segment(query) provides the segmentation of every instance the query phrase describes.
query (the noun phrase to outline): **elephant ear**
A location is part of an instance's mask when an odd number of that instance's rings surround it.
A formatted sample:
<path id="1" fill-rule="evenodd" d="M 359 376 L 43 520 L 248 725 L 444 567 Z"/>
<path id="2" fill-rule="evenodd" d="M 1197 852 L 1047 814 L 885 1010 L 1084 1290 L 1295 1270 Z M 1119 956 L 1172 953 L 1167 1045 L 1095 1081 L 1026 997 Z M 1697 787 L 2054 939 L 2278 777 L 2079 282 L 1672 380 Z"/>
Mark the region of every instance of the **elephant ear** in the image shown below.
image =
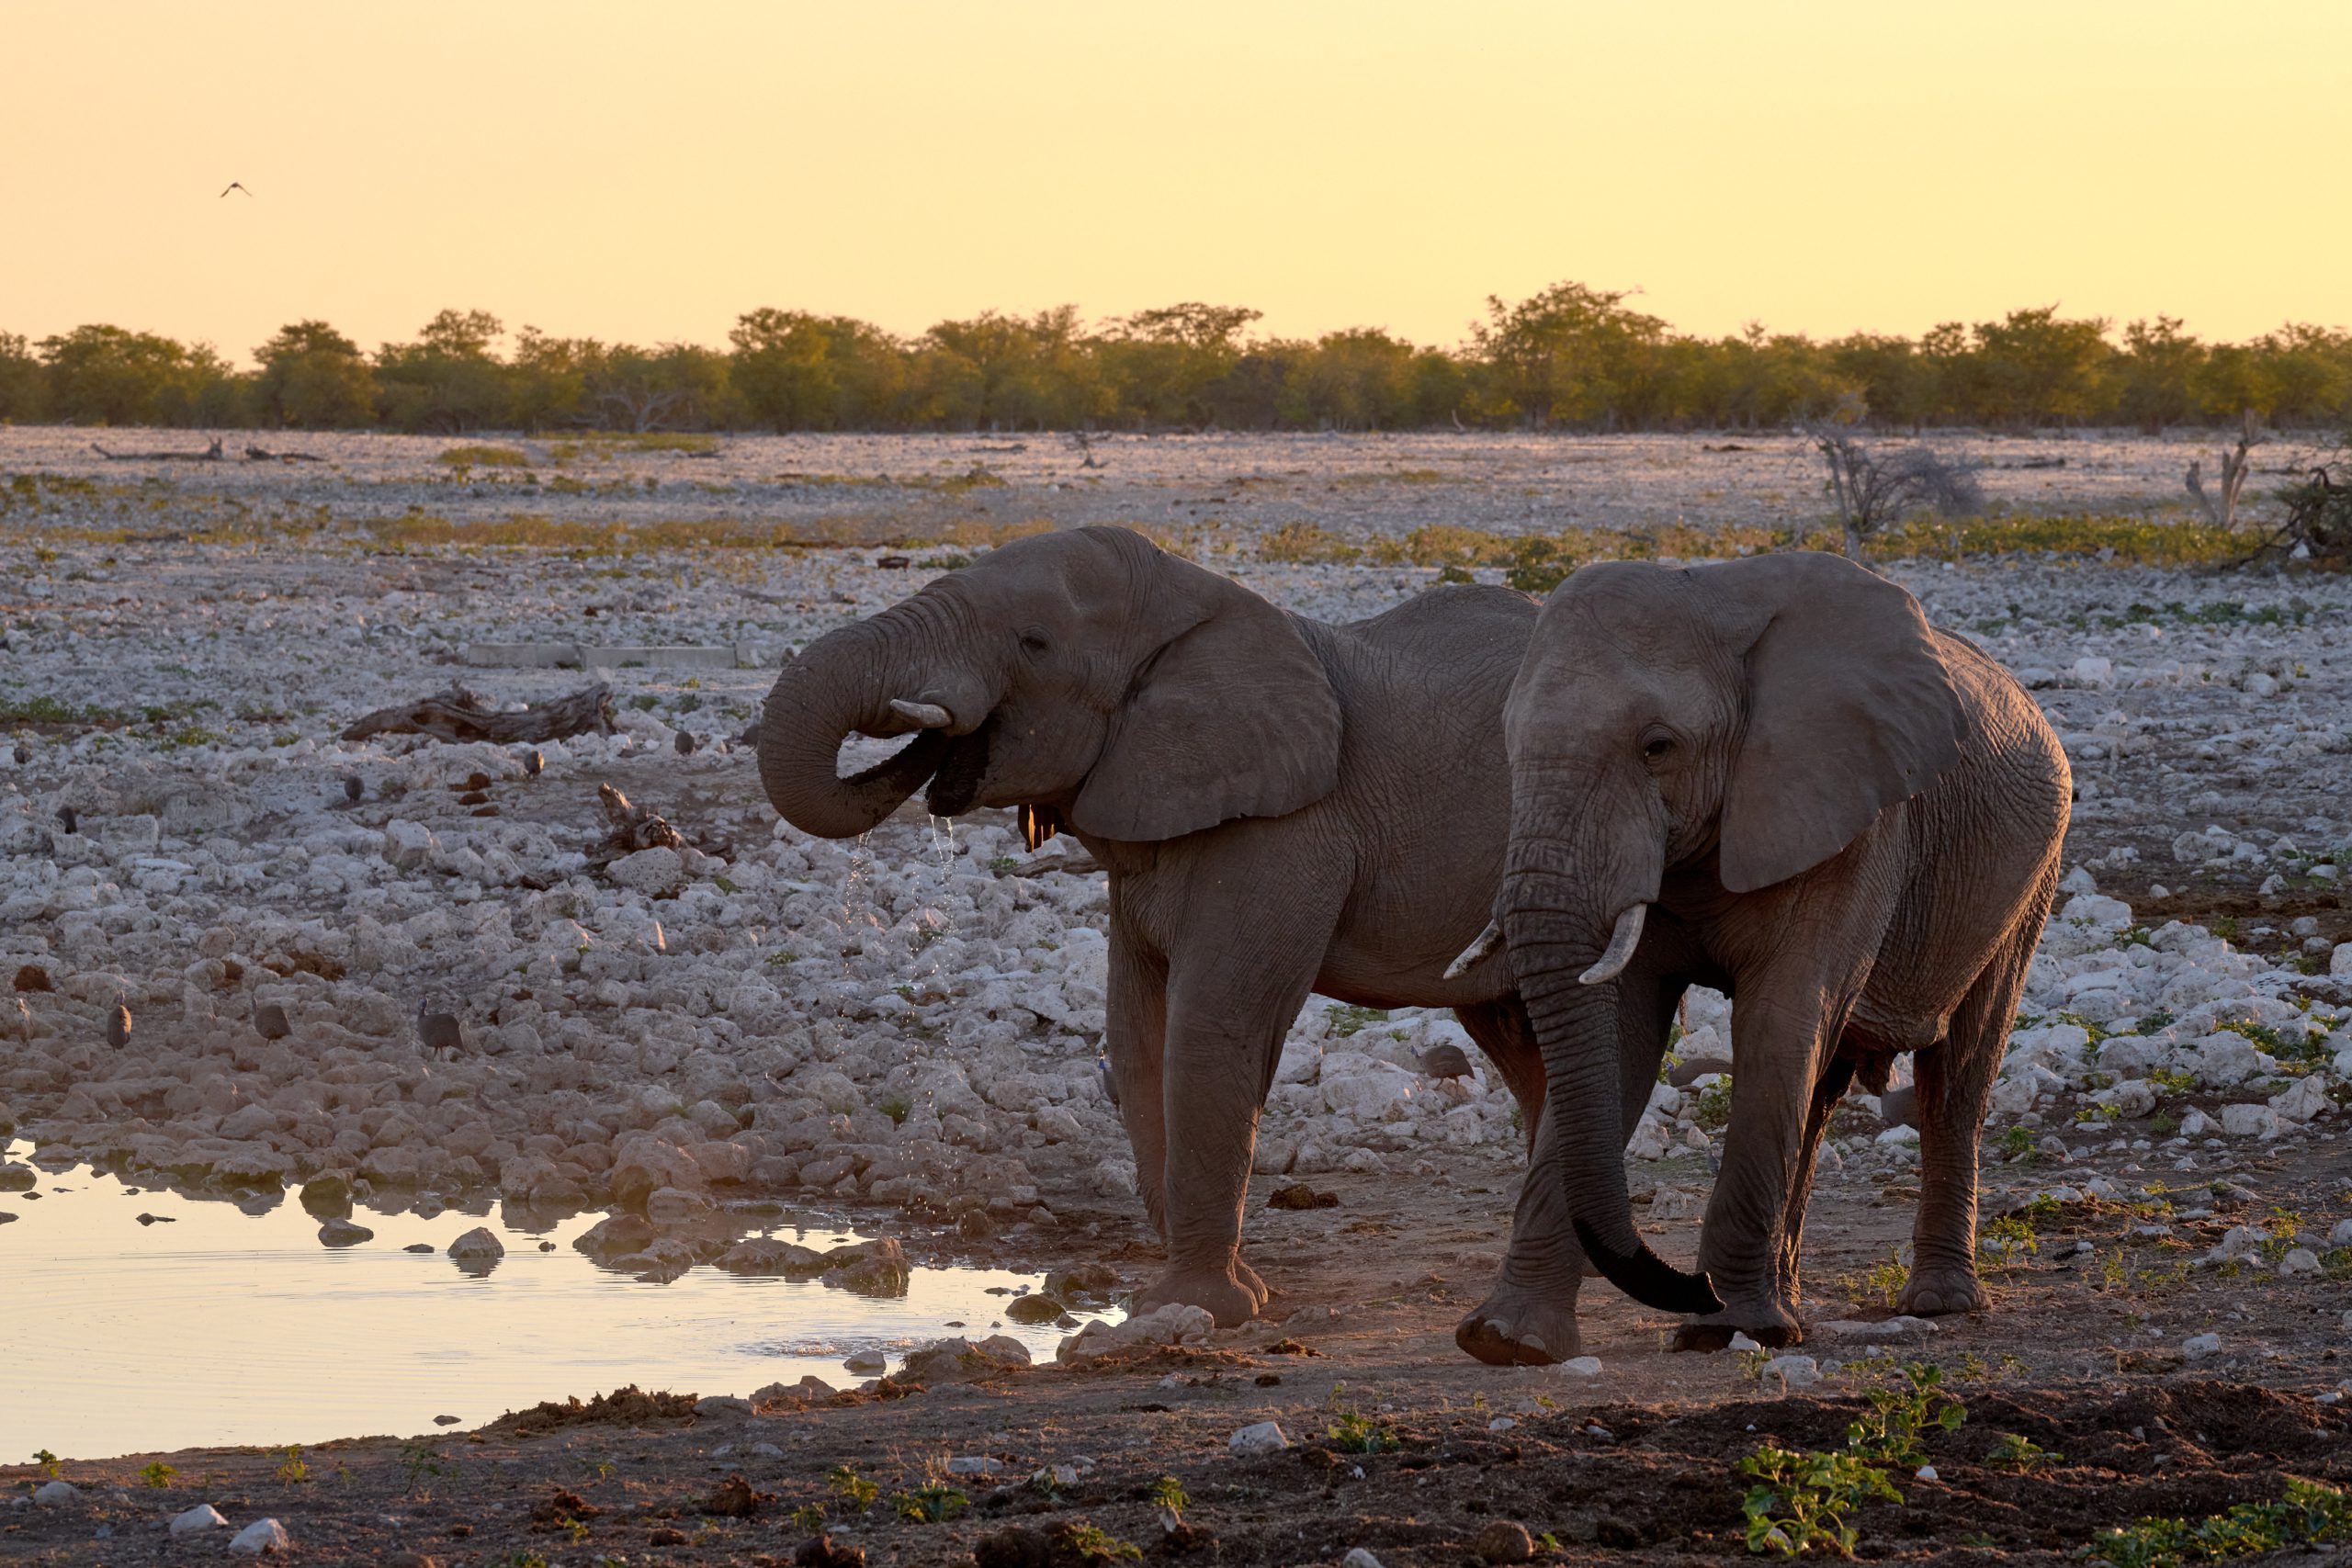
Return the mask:
<path id="1" fill-rule="evenodd" d="M 1329 794 L 1337 784 L 1341 719 L 1338 700 L 1323 667 L 1289 615 L 1234 582 L 1175 558 L 1160 555 L 1146 593 L 1178 630 L 1146 658 L 1112 722 L 1105 746 L 1071 807 L 1071 820 L 1080 830 L 1130 842 L 1165 840 L 1240 817 L 1278 817 L 1299 809 Z"/>
<path id="2" fill-rule="evenodd" d="M 1960 698 L 1922 609 L 1909 592 L 1842 558 L 1807 550 L 1692 569 L 1693 575 L 1731 601 L 1729 621 L 1755 630 L 1746 658 L 1748 720 L 1732 765 L 1720 825 L 1721 878 L 1727 890 L 1743 893 L 1783 881 L 1832 857 L 1853 841 L 1885 807 L 1918 794 L 1960 761 L 1963 718 Z"/>

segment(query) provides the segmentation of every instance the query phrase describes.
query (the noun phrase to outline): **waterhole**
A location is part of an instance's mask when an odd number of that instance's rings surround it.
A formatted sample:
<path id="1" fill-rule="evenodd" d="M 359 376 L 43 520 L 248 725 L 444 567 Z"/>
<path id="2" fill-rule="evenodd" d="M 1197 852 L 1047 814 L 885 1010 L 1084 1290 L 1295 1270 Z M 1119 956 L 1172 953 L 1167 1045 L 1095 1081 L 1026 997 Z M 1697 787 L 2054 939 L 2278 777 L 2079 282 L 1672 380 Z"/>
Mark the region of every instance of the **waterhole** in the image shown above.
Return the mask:
<path id="1" fill-rule="evenodd" d="M 739 1277 L 706 1266 L 662 1283 L 601 1268 L 569 1243 L 603 1216 L 589 1213 L 525 1229 L 498 1211 L 353 1214 L 374 1238 L 340 1249 L 322 1245 L 319 1220 L 288 1198 L 256 1214 L 232 1202 L 137 1185 L 80 1165 L 39 1170 L 30 1190 L 0 1191 L 0 1455 L 19 1463 L 40 1448 L 81 1460 L 207 1445 L 311 1443 L 339 1437 L 428 1433 L 444 1415 L 469 1427 L 539 1402 L 623 1386 L 735 1395 L 811 1373 L 841 1387 L 863 1381 L 842 1365 L 854 1351 L 898 1352 L 952 1335 L 1012 1334 L 1043 1360 L 1068 1329 L 1007 1320 L 1007 1301 L 1040 1283 L 1037 1275 L 970 1267 L 915 1268 L 903 1297 L 871 1298 L 811 1280 Z M 865 1238 L 819 1215 L 744 1212 L 741 1230 L 822 1249 Z M 487 1272 L 462 1270 L 446 1248 L 475 1226 L 488 1226 L 507 1250 Z M 30 1160 L 30 1144 L 0 1145 L 11 1162 Z"/>

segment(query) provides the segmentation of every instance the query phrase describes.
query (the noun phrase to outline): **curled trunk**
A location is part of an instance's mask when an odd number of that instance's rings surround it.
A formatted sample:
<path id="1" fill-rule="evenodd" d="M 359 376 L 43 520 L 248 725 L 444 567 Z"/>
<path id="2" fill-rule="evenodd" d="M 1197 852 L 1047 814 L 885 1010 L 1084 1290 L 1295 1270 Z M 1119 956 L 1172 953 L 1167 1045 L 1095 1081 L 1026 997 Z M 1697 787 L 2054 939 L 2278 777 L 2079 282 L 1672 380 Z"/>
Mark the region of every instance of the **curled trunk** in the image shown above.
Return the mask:
<path id="1" fill-rule="evenodd" d="M 903 732 L 913 722 L 892 708 L 893 700 L 908 698 L 887 615 L 837 630 L 820 639 L 783 671 L 766 700 L 760 723 L 757 753 L 763 787 L 778 812 L 796 828 L 821 838 L 852 838 L 874 829 L 938 770 L 952 743 L 944 728 L 924 728 L 893 756 L 849 778 L 839 776 L 836 764 L 842 741 L 852 733 L 882 734 Z"/>

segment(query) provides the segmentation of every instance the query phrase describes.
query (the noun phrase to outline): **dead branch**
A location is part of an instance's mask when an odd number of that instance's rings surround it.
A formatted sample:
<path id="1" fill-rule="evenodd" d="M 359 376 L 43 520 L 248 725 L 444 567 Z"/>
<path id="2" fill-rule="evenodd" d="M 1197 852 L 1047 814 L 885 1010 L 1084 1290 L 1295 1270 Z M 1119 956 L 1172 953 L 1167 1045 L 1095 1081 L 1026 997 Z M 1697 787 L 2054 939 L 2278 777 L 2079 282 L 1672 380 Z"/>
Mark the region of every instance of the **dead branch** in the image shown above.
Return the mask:
<path id="1" fill-rule="evenodd" d="M 2240 493 L 2252 470 L 2250 457 L 2253 447 L 2260 443 L 2259 423 L 2249 409 L 2242 417 L 2241 435 L 2233 450 L 2225 451 L 2219 456 L 2221 469 L 2221 492 L 2218 500 L 2207 491 L 2203 483 L 2201 460 L 2191 460 L 2185 480 L 2185 489 L 2199 503 L 2211 524 L 2223 529 L 2234 528 Z"/>
<path id="2" fill-rule="evenodd" d="M 454 743 L 487 740 L 497 743 L 537 742 L 591 732 L 614 733 L 610 685 L 599 682 L 553 702 L 511 713 L 493 710 L 483 697 L 459 685 L 414 702 L 381 708 L 360 718 L 342 732 L 342 739 L 355 740 L 387 733 L 414 733 Z"/>
<path id="3" fill-rule="evenodd" d="M 606 782 L 598 785 L 598 797 L 611 830 L 600 850 L 610 859 L 646 849 L 659 847 L 684 848 L 684 839 L 672 825 L 648 807 L 632 804 L 622 791 Z"/>
<path id="4" fill-rule="evenodd" d="M 244 450 L 245 459 L 253 461 L 274 461 L 281 463 L 310 462 L 321 462 L 326 460 L 317 455 L 296 452 L 275 452 L 258 446 L 249 446 Z"/>
<path id="5" fill-rule="evenodd" d="M 104 458 L 112 461 L 219 461 L 224 457 L 222 439 L 217 437 L 211 440 L 208 448 L 201 452 L 173 451 L 112 452 L 95 441 L 91 444 L 94 450 Z"/>

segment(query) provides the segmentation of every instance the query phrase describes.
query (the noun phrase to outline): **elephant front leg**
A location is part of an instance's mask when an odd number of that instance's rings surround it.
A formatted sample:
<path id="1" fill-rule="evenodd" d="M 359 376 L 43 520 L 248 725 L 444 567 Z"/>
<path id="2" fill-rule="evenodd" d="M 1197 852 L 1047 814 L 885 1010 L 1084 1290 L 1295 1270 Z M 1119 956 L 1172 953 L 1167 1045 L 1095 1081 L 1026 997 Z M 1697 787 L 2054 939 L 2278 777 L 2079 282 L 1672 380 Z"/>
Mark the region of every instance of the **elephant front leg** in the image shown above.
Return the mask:
<path id="1" fill-rule="evenodd" d="M 1828 1055 L 1850 1003 L 1809 986 L 1777 992 L 1758 986 L 1736 1003 L 1732 1108 L 1722 1161 L 1702 1228 L 1700 1262 L 1724 1304 L 1719 1312 L 1692 1318 L 1678 1332 L 1678 1348 L 1722 1349 L 1736 1330 L 1770 1348 L 1803 1341 L 1798 1275 L 1801 1235 L 1815 1147 L 1851 1069 Z"/>
<path id="2" fill-rule="evenodd" d="M 1163 1232 L 1170 1261 L 1163 1275 L 1137 1294 L 1132 1306 L 1138 1314 L 1172 1302 L 1204 1307 L 1226 1327 L 1250 1320 L 1269 1299 L 1265 1283 L 1238 1256 L 1243 1213 L 1260 1115 L 1283 1039 L 1310 987 L 1323 942 L 1294 933 L 1292 942 L 1271 942 L 1248 953 L 1221 946 L 1205 953 L 1172 954 L 1162 1058 L 1161 1112 L 1165 1139 Z"/>
<path id="3" fill-rule="evenodd" d="M 1136 1168 L 1136 1189 L 1154 1230 L 1166 1239 L 1164 1081 L 1163 1063 L 1167 1003 L 1165 962 L 1114 920 L 1110 946 L 1107 978 L 1104 1054 L 1110 1071 L 1110 1088 L 1127 1134 Z"/>
<path id="4" fill-rule="evenodd" d="M 1552 1118 L 1542 1115 L 1544 1077 L 1535 1033 L 1522 1004 L 1515 996 L 1480 1009 L 1457 1009 L 1457 1017 L 1507 1078 L 1523 1109 L 1535 1108 L 1529 1166 L 1513 1215 L 1510 1242 L 1495 1288 L 1456 1327 L 1456 1346 L 1474 1358 L 1493 1365 L 1545 1365 L 1574 1359 L 1583 1351 L 1576 1311 L 1587 1261 L 1575 1235 L 1565 1190 L 1557 1176 L 1560 1158 Z M 1666 1048 L 1666 1028 L 1682 992 L 1680 984 L 1666 985 L 1645 965 L 1629 972 L 1618 988 L 1623 1134 L 1629 1140 L 1645 1108 Z"/>

